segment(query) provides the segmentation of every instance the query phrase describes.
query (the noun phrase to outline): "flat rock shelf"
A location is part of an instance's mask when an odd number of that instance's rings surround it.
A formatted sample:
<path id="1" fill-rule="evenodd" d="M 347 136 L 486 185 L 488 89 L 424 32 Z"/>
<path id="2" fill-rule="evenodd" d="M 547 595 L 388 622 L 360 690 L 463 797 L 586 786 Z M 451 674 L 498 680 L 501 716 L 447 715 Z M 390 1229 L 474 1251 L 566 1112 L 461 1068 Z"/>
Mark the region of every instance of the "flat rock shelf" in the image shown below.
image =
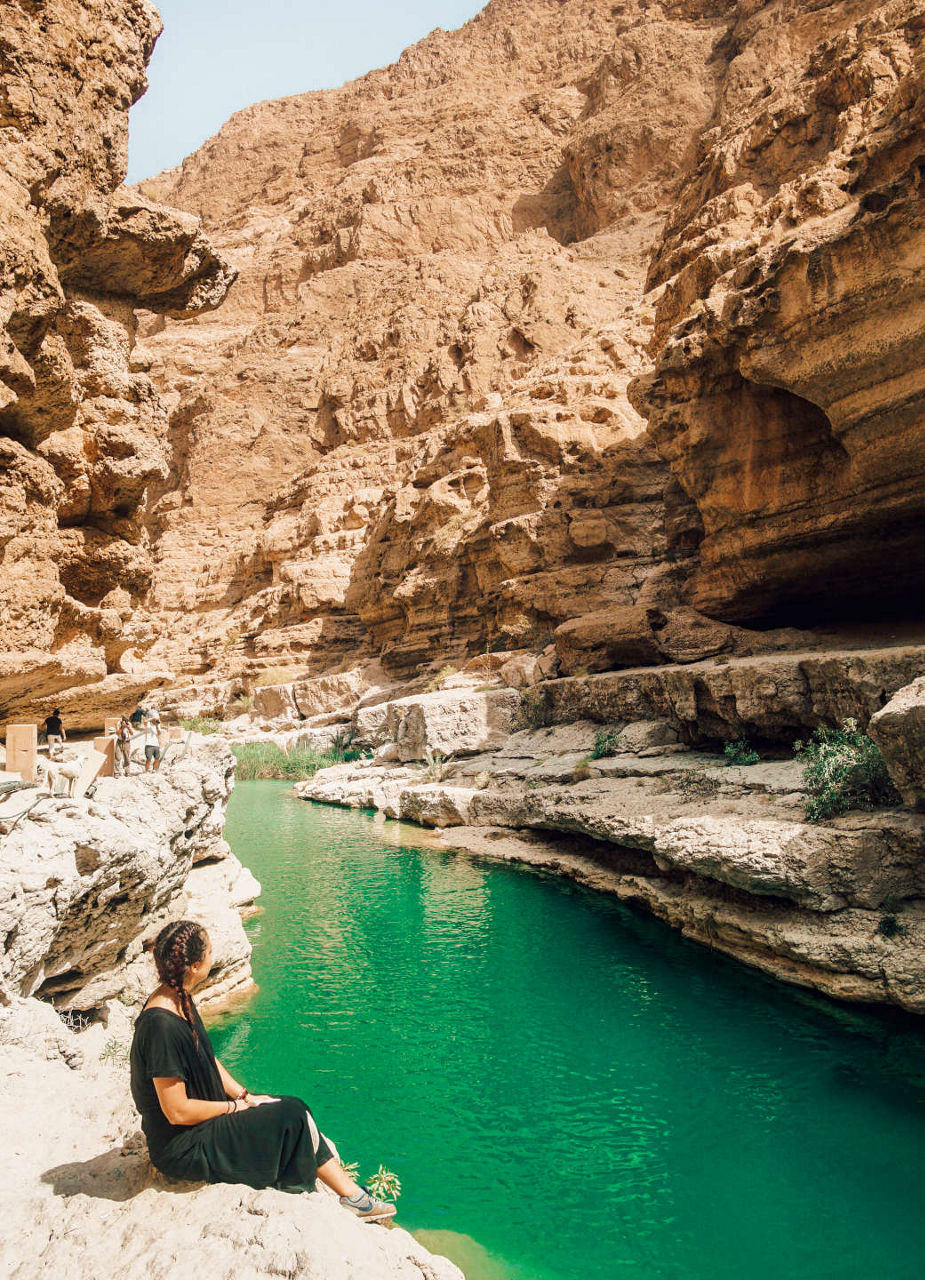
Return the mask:
<path id="1" fill-rule="evenodd" d="M 263 884 L 262 912 L 250 922 L 257 995 L 213 1028 L 217 1051 L 249 1087 L 304 1095 L 345 1159 L 358 1161 L 365 1176 L 384 1163 L 403 1179 L 398 1221 L 432 1249 L 455 1259 L 470 1280 L 652 1280 L 807 1280 L 917 1279 L 925 1242 L 925 1220 L 915 1176 L 925 1136 L 925 1028 L 907 1015 L 848 1009 L 772 982 L 679 937 L 662 924 L 569 881 L 432 847 L 428 833 L 364 813 L 305 804 L 283 782 L 239 784 L 232 797 L 226 834 L 236 854 Z"/>

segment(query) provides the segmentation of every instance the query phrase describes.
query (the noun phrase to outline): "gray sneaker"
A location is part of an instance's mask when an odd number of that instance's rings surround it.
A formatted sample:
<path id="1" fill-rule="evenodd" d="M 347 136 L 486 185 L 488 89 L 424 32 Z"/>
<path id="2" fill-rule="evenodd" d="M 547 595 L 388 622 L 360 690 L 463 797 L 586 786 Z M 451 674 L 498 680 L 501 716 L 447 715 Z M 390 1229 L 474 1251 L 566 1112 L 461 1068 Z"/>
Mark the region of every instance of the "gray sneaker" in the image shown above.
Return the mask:
<path id="1" fill-rule="evenodd" d="M 381 1221 L 396 1216 L 396 1206 L 392 1203 L 376 1199 L 364 1186 L 359 1191 L 350 1197 L 340 1197 L 340 1204 L 356 1216 L 366 1221 Z"/>

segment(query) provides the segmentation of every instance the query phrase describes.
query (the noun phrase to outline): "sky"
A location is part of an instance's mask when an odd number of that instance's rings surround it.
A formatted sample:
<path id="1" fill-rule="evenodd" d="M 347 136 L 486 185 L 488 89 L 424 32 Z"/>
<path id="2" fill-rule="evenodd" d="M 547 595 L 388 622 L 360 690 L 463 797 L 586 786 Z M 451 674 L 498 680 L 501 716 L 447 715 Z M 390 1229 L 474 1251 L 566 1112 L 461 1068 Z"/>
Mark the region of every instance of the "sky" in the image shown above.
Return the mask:
<path id="1" fill-rule="evenodd" d="M 129 182 L 136 182 L 177 164 L 219 129 L 233 112 L 252 103 L 314 89 L 331 88 L 396 60 L 403 49 L 437 28 L 456 29 L 485 6 L 483 0 L 325 0 L 156 0 L 165 26 L 148 69 L 149 90 L 130 112 Z"/>

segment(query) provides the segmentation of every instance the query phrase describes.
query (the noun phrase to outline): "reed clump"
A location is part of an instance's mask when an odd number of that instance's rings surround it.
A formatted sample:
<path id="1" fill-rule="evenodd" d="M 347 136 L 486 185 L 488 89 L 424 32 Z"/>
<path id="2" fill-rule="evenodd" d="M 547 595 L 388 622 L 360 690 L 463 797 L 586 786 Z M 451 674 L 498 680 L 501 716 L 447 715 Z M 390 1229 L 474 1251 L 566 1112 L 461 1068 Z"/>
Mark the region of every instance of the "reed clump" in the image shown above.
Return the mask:
<path id="1" fill-rule="evenodd" d="M 309 746 L 295 745 L 288 749 L 272 742 L 254 742 L 231 745 L 237 762 L 236 777 L 239 781 L 277 779 L 297 781 L 311 778 L 319 770 L 338 763 L 350 762 L 362 758 L 366 753 L 354 748 L 336 743 L 329 749 L 319 750 Z"/>

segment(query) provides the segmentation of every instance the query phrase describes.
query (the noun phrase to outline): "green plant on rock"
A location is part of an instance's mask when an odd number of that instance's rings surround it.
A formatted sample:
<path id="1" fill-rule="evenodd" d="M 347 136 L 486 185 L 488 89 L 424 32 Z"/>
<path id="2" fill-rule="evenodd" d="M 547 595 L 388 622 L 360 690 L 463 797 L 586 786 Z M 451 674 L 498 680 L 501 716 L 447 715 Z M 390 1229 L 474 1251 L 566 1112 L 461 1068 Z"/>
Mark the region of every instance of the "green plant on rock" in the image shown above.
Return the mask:
<path id="1" fill-rule="evenodd" d="M 117 1065 L 127 1063 L 130 1059 L 130 1049 L 128 1045 L 115 1038 L 110 1038 L 105 1044 L 99 1055 L 99 1062 Z"/>
<path id="2" fill-rule="evenodd" d="M 452 759 L 452 755 L 445 757 L 438 751 L 433 751 L 429 748 L 425 748 L 424 757 L 425 762 L 424 777 L 427 782 L 442 782 L 446 776 L 448 765 Z"/>
<path id="3" fill-rule="evenodd" d="M 804 764 L 803 778 L 808 796 L 805 809 L 807 819 L 812 822 L 824 821 L 854 808 L 868 809 L 901 803 L 901 797 L 891 779 L 882 756 L 875 743 L 859 729 L 856 719 L 848 718 L 837 728 L 817 728 L 807 742 L 799 740 L 794 743 L 795 754 Z"/>
<path id="4" fill-rule="evenodd" d="M 619 730 L 601 730 L 595 733 L 594 746 L 590 755 L 590 759 L 597 759 L 617 754 L 619 745 Z"/>
<path id="5" fill-rule="evenodd" d="M 521 716 L 526 727 L 533 728 L 547 727 L 549 714 L 544 696 L 534 688 L 527 688 L 520 691 L 520 704 Z"/>
<path id="6" fill-rule="evenodd" d="M 584 756 L 577 762 L 572 771 L 572 781 L 576 783 L 590 779 L 592 775 L 589 756 Z"/>
<path id="7" fill-rule="evenodd" d="M 196 716 L 180 719 L 181 726 L 186 730 L 190 730 L 205 735 L 214 734 L 223 730 L 223 722 L 218 718 L 203 716 Z"/>
<path id="8" fill-rule="evenodd" d="M 401 1193 L 401 1183 L 397 1175 L 380 1164 L 379 1169 L 367 1180 L 366 1185 L 369 1190 L 377 1199 L 397 1200 Z"/>
<path id="9" fill-rule="evenodd" d="M 349 763 L 371 756 L 372 752 L 352 746 L 353 732 L 351 728 L 339 729 L 334 736 L 329 750 L 336 762 Z"/>
<path id="10" fill-rule="evenodd" d="M 365 1181 L 365 1186 L 372 1195 L 378 1199 L 397 1200 L 401 1193 L 401 1182 L 397 1175 L 380 1164 L 379 1169 Z M 360 1165 L 356 1162 L 342 1164 L 343 1172 L 353 1181 L 360 1182 Z"/>
<path id="11" fill-rule="evenodd" d="M 757 763 L 761 760 L 758 752 L 751 748 L 746 738 L 730 742 L 727 742 L 724 747 L 724 755 L 727 766 L 749 766 Z"/>
<path id="12" fill-rule="evenodd" d="M 879 922 L 876 930 L 877 934 L 886 939 L 892 939 L 898 937 L 907 935 L 909 931 L 908 926 L 899 920 L 895 914 L 888 914 L 883 916 Z"/>

